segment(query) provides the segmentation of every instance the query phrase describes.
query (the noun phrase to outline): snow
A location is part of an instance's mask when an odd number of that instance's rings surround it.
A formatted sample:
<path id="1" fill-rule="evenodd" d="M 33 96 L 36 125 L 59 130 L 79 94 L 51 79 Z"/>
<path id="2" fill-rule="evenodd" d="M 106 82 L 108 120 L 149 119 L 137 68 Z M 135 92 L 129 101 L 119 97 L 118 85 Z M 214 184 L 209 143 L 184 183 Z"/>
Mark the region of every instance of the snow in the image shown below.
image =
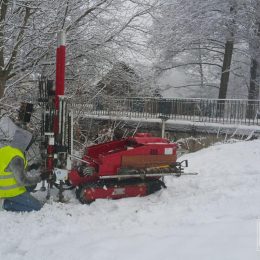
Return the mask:
<path id="1" fill-rule="evenodd" d="M 53 201 L 45 204 L 41 211 L 30 213 L 13 213 L 0 211 L 0 259 L 10 260 L 35 259 L 75 259 L 102 260 L 132 259 L 197 260 L 231 260 L 260 259 L 260 252 L 256 252 L 257 236 L 257 219 L 260 215 L 260 168 L 258 162 L 260 154 L 260 140 L 244 141 L 229 144 L 219 144 L 192 154 L 187 154 L 180 159 L 189 159 L 189 167 L 187 171 L 200 173 L 196 176 L 183 176 L 179 178 L 166 177 L 167 188 L 147 197 L 139 198 L 131 198 L 113 201 L 109 200 L 98 200 L 89 206 L 80 204 L 75 198 L 73 192 L 69 192 L 65 195 L 71 199 L 67 204 L 58 203 Z M 43 199 L 46 195 L 39 191 L 34 196 Z"/>

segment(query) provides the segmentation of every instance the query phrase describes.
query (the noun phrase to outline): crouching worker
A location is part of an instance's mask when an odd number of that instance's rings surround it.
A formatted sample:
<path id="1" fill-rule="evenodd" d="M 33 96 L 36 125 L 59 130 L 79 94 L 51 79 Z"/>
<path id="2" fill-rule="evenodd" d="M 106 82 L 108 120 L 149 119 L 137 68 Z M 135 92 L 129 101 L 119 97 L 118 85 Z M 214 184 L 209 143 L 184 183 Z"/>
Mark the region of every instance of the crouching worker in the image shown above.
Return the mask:
<path id="1" fill-rule="evenodd" d="M 0 200 L 4 199 L 2 208 L 8 211 L 25 212 L 23 211 L 29 212 L 34 210 L 36 211 L 41 209 L 42 204 L 28 192 L 26 187 L 32 186 L 36 184 L 42 180 L 44 176 L 38 175 L 33 176 L 29 175 L 26 169 L 27 165 L 27 161 L 25 157 L 24 152 L 28 149 L 32 139 L 32 134 L 27 131 L 22 129 L 18 129 L 15 133 L 12 141 L 10 145 L 0 148 Z"/>

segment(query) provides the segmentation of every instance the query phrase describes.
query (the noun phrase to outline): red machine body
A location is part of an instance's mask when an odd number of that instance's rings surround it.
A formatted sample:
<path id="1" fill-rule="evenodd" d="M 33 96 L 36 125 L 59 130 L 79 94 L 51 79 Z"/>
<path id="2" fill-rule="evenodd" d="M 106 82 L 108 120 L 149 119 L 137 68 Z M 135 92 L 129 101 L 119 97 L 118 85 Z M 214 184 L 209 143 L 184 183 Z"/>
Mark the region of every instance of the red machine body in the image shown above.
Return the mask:
<path id="1" fill-rule="evenodd" d="M 81 187 L 80 192 L 80 200 L 87 203 L 99 198 L 109 198 L 116 199 L 125 197 L 144 196 L 152 193 L 160 189 L 165 186 L 163 182 L 159 180 L 161 176 L 153 173 L 159 170 L 168 169 L 176 164 L 177 154 L 177 143 L 170 143 L 166 138 L 152 137 L 151 134 L 142 133 L 120 140 L 108 142 L 91 146 L 86 149 L 86 153 L 83 157 L 84 163 L 70 172 L 69 179 L 72 185 Z M 151 170 L 151 174 L 146 174 L 150 172 Z"/>

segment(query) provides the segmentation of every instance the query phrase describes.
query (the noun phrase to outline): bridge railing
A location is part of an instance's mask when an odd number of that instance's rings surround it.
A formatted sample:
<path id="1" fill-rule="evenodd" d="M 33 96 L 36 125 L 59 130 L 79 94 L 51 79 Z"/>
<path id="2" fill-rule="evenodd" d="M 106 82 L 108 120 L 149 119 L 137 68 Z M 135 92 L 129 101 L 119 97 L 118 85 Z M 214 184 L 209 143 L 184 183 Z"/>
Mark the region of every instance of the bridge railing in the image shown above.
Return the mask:
<path id="1" fill-rule="evenodd" d="M 216 123 L 258 125 L 260 124 L 260 100 L 227 99 L 223 100 L 215 99 L 191 99 L 183 98 L 185 99 L 177 98 L 173 99 L 167 98 L 144 98 L 140 97 L 136 98 L 123 98 L 101 97 L 96 97 L 92 101 L 85 104 L 86 111 L 94 115 L 104 115 L 139 118 L 158 118 L 162 116 L 169 118 L 167 119 L 186 120 L 204 122 L 212 122 Z"/>

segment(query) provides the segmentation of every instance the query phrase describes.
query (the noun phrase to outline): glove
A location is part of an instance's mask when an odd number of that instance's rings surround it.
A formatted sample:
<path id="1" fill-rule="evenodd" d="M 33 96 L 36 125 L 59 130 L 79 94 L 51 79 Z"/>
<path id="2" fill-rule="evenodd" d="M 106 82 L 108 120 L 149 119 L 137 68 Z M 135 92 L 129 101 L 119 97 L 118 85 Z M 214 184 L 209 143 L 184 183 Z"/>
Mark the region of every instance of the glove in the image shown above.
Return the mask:
<path id="1" fill-rule="evenodd" d="M 41 180 L 47 180 L 49 182 L 54 182 L 56 181 L 56 177 L 55 174 L 51 174 L 49 171 L 45 171 L 41 173 L 40 176 Z"/>
<path id="2" fill-rule="evenodd" d="M 41 164 L 39 163 L 35 163 L 27 167 L 28 172 L 29 171 L 34 170 L 38 170 L 40 168 Z"/>
<path id="3" fill-rule="evenodd" d="M 40 176 L 41 180 L 45 180 L 49 179 L 50 175 L 50 172 L 46 171 L 45 171 L 41 173 Z"/>
<path id="4" fill-rule="evenodd" d="M 34 185 L 26 186 L 26 190 L 29 192 L 35 192 L 35 187 L 36 189 L 37 184 Z"/>

